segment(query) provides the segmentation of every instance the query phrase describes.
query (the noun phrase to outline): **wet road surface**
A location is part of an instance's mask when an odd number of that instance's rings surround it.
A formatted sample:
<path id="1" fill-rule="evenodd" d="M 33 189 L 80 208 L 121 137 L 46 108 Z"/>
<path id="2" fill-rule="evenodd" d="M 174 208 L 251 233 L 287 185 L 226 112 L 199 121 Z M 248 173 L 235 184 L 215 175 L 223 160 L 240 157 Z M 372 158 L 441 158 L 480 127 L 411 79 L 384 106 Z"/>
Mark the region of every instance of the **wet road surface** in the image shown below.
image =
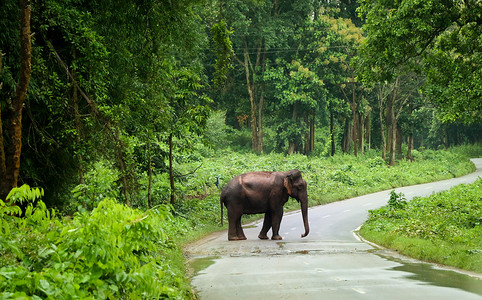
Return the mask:
<path id="1" fill-rule="evenodd" d="M 369 210 L 385 205 L 389 198 L 390 190 L 315 207 L 309 209 L 310 235 L 302 239 L 303 227 L 301 214 L 297 212 L 286 214 L 283 218 L 279 235 L 283 236 L 283 241 L 259 240 L 257 237 L 262 225 L 260 221 L 245 227 L 246 241 L 227 241 L 227 231 L 216 233 L 186 247 L 185 252 L 193 269 L 192 285 L 198 293 L 200 299 L 393 299 L 482 299 L 482 275 L 454 270 L 402 257 L 395 252 L 377 247 L 361 240 L 356 233 L 356 229 L 366 220 Z M 482 159 L 474 159 L 477 168 L 476 172 L 463 177 L 437 182 L 395 189 L 397 193 L 403 192 L 408 200 L 416 196 L 426 196 L 462 183 L 470 183 L 482 176 Z"/>

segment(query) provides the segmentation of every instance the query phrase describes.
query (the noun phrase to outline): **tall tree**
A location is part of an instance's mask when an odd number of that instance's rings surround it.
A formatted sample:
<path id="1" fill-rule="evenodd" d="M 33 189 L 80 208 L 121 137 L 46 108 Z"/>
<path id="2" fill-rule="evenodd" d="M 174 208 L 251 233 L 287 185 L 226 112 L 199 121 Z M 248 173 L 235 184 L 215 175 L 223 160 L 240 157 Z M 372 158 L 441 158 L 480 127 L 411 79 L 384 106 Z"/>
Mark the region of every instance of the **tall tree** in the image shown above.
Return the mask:
<path id="1" fill-rule="evenodd" d="M 346 134 L 346 144 L 349 145 L 350 141 L 354 142 L 354 152 L 356 156 L 358 150 L 357 143 L 359 127 L 358 109 L 362 99 L 360 85 L 356 80 L 354 70 L 351 66 L 351 61 L 356 53 L 356 48 L 363 40 L 363 36 L 360 28 L 358 27 L 349 19 L 342 18 L 337 16 L 337 11 L 329 9 L 324 11 L 313 23 L 318 32 L 314 35 L 318 38 L 317 57 L 315 63 L 317 72 L 327 84 L 328 90 L 330 92 L 332 101 L 339 97 L 345 99 L 351 110 L 352 119 L 351 122 L 352 129 L 345 129 L 352 134 Z M 335 105 L 329 105 L 330 109 L 334 109 Z M 350 122 L 346 122 L 347 127 Z M 331 111 L 330 114 L 335 113 Z"/>
<path id="2" fill-rule="evenodd" d="M 286 140 L 288 145 L 287 153 L 291 154 L 296 151 L 308 153 L 312 150 L 312 146 L 314 131 L 314 116 L 319 106 L 318 101 L 323 94 L 323 82 L 317 75 L 317 74 L 304 66 L 298 61 L 294 60 L 290 63 L 279 60 L 275 62 L 277 67 L 270 66 L 265 75 L 267 82 L 275 86 L 274 97 L 278 100 L 277 109 L 277 123 L 278 141 L 280 148 Z M 303 150 L 302 144 L 306 145 Z"/>
<path id="3" fill-rule="evenodd" d="M 0 99 L 0 194 L 0 199 L 5 199 L 10 190 L 17 186 L 20 167 L 20 163 L 22 146 L 22 117 L 24 104 L 27 94 L 31 73 L 31 47 L 32 41 L 30 24 L 31 14 L 30 0 L 19 0 L 20 23 L 19 26 L 19 63 L 18 80 L 15 89 L 10 90 L 12 97 L 6 95 L 5 99 Z M 1 105 L 5 105 L 5 109 L 1 109 Z M 4 125 L 7 130 L 3 129 Z M 2 55 L 0 50 L 0 56 Z"/>
<path id="4" fill-rule="evenodd" d="M 242 79 L 245 90 L 245 96 L 249 101 L 249 122 L 251 130 L 251 141 L 253 152 L 263 152 L 263 123 L 266 94 L 265 86 L 262 81 L 263 75 L 266 70 L 266 63 L 269 59 L 273 61 L 275 55 L 292 47 L 291 39 L 297 29 L 314 10 L 312 1 L 291 0 L 243 1 L 220 1 L 223 5 L 223 13 L 227 22 L 234 30 L 232 39 L 235 52 L 234 60 L 238 69 L 234 70 L 236 78 Z"/>

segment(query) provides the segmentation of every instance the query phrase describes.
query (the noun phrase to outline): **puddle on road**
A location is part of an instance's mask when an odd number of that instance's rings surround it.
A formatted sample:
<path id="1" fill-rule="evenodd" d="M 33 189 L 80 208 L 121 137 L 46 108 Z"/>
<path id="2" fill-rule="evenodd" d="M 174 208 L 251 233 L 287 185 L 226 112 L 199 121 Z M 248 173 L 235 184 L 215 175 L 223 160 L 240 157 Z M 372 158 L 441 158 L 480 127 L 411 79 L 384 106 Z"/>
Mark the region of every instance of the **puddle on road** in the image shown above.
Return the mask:
<path id="1" fill-rule="evenodd" d="M 219 259 L 221 257 L 217 256 L 209 256 L 205 257 L 202 257 L 193 259 L 190 263 L 191 268 L 192 268 L 195 275 L 199 274 L 200 272 L 215 263 L 215 260 Z"/>
<path id="2" fill-rule="evenodd" d="M 284 249 L 286 244 L 288 243 L 284 242 L 276 242 L 276 243 L 279 247 L 280 249 Z"/>
<path id="3" fill-rule="evenodd" d="M 379 254 L 382 258 L 402 264 L 389 270 L 411 273 L 411 275 L 404 276 L 405 278 L 422 282 L 428 285 L 461 289 L 462 290 L 482 296 L 482 280 L 478 278 L 467 275 L 454 271 L 435 268 L 431 265 L 427 263 L 410 263 L 406 261 L 392 257 L 388 257 L 384 255 Z"/>

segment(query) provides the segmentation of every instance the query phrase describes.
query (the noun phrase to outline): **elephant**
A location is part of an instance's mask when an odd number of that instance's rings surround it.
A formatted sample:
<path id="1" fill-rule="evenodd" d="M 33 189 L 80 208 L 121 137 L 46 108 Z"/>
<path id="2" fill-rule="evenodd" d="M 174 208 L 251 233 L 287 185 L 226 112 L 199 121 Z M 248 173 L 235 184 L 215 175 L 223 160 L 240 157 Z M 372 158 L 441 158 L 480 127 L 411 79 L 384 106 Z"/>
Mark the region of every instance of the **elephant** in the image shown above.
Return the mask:
<path id="1" fill-rule="evenodd" d="M 282 238 L 279 234 L 280 225 L 283 214 L 283 206 L 288 200 L 290 196 L 300 202 L 303 222 L 305 231 L 300 237 L 305 237 L 309 234 L 308 211 L 308 205 L 307 182 L 302 178 L 300 170 L 292 170 L 285 172 L 250 172 L 239 175 L 230 180 L 222 190 L 220 198 L 221 214 L 221 224 L 223 216 L 223 203 L 227 210 L 228 220 L 229 224 L 228 231 L 228 240 L 246 240 L 241 224 L 241 218 L 243 214 L 250 214 L 265 213 L 262 229 L 258 236 L 261 239 L 268 239 L 267 232 L 272 228 L 272 240 L 281 240 Z"/>

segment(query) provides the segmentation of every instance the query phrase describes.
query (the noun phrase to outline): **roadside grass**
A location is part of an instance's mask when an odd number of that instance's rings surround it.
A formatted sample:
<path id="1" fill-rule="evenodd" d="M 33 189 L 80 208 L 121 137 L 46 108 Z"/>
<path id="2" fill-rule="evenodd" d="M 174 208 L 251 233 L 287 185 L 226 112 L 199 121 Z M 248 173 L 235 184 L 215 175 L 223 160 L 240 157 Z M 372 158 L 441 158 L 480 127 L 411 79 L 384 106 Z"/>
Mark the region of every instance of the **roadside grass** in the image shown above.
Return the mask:
<path id="1" fill-rule="evenodd" d="M 360 233 L 363 238 L 380 245 L 395 250 L 404 255 L 422 260 L 451 266 L 466 270 L 482 273 L 482 180 L 480 177 L 475 183 L 457 186 L 447 191 L 442 192 L 423 198 L 416 198 L 409 202 L 405 202 L 402 194 L 392 193 L 391 198 L 388 205 L 376 210 L 372 210 L 367 221 L 361 228 Z"/>

